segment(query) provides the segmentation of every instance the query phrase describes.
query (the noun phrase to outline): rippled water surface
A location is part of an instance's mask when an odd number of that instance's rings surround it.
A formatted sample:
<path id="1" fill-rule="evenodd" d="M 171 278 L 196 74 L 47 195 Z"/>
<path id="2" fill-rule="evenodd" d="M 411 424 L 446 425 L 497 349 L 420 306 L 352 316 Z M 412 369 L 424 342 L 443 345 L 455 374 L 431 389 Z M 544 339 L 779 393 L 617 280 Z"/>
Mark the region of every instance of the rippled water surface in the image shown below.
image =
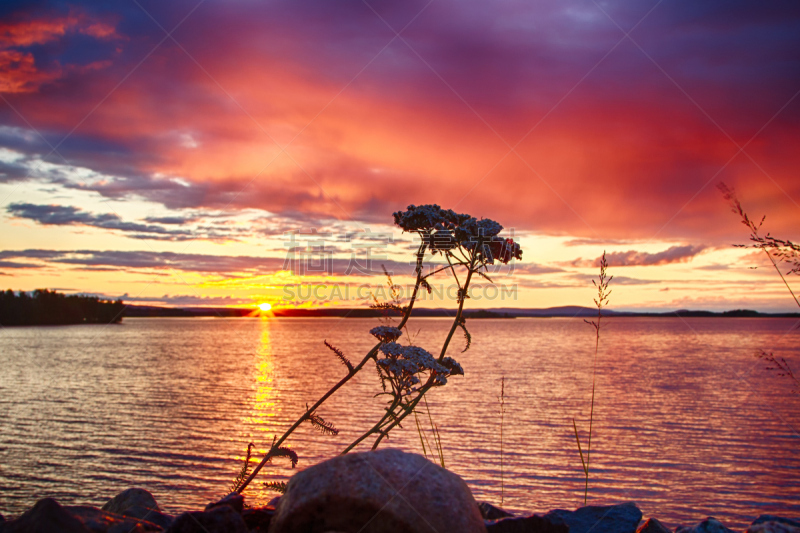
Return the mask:
<path id="1" fill-rule="evenodd" d="M 139 486 L 149 489 L 168 512 L 197 507 L 225 493 L 249 441 L 262 450 L 312 402 L 344 375 L 344 368 L 321 342 L 327 338 L 356 361 L 374 344 L 367 332 L 378 321 L 363 319 L 126 319 L 122 325 L 0 329 L 0 513 L 16 516 L 40 497 L 53 496 L 63 503 L 100 505 L 123 488 Z M 753 354 L 759 347 L 776 353 L 800 369 L 799 332 L 788 319 L 677 319 L 616 318 L 605 320 L 597 363 L 597 387 L 588 502 L 598 504 L 635 500 L 646 516 L 657 516 L 671 526 L 693 523 L 711 514 L 740 530 L 761 512 L 800 517 L 800 400 L 787 379 L 766 371 Z M 556 508 L 574 508 L 583 503 L 584 479 L 572 427 L 573 416 L 586 441 L 595 331 L 578 319 L 471 320 L 472 348 L 462 355 L 463 339 L 458 338 L 450 350 L 467 372 L 429 395 L 431 418 L 439 426 L 447 467 L 465 478 L 477 497 L 513 510 L 541 512 Z M 337 437 L 321 435 L 309 426 L 299 429 L 288 442 L 300 454 L 300 469 L 338 453 L 382 414 L 376 374 L 368 368 L 319 411 L 342 430 Z M 448 331 L 448 319 L 416 319 L 410 322 L 417 344 L 436 352 Z M 412 418 L 385 444 L 421 453 L 420 437 Z M 279 462 L 264 469 L 261 480 L 287 480 L 293 470 Z M 500 378 L 506 379 L 501 492 Z M 274 496 L 254 483 L 249 499 L 264 501 Z M 430 428 L 426 411 L 419 422 Z"/>

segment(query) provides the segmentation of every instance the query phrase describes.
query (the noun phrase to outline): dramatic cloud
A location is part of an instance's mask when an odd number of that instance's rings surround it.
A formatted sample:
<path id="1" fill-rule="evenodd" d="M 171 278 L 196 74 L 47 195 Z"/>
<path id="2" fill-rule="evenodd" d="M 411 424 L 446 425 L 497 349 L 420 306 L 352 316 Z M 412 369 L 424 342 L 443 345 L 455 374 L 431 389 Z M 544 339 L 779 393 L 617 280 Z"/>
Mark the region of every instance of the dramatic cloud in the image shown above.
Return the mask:
<path id="1" fill-rule="evenodd" d="M 19 259 L 35 259 L 47 264 L 80 266 L 89 269 L 152 270 L 173 270 L 230 276 L 240 274 L 249 276 L 274 274 L 282 270 L 288 270 L 297 275 L 310 277 L 341 276 L 384 276 L 383 265 L 393 275 L 411 275 L 415 267 L 413 262 L 402 262 L 384 259 L 376 261 L 364 256 L 354 256 L 348 259 L 336 258 L 312 250 L 306 253 L 289 253 L 283 257 L 234 256 L 145 251 L 107 251 L 85 250 L 62 251 L 30 249 L 14 251 L 8 250 L 0 251 L 0 260 Z M 426 271 L 432 271 L 441 265 L 425 263 Z"/>
<path id="2" fill-rule="evenodd" d="M 222 240 L 234 240 L 238 237 L 252 234 L 251 228 L 239 228 L 221 224 L 209 225 L 196 225 L 182 229 L 173 229 L 156 224 L 145 224 L 134 222 L 125 222 L 115 213 L 93 214 L 73 206 L 43 205 L 24 203 L 13 203 L 7 206 L 6 211 L 14 217 L 29 219 L 44 225 L 81 225 L 122 232 L 128 237 L 136 239 L 145 239 L 179 241 L 195 239 Z M 187 225 L 198 221 L 201 217 L 154 217 L 145 220 L 152 221 L 171 226 L 178 225 Z"/>
<path id="3" fill-rule="evenodd" d="M 614 276 L 612 281 L 614 285 L 646 285 L 662 283 L 660 280 L 646 280 L 623 276 L 615 275 Z M 597 281 L 597 276 L 588 274 L 575 273 L 570 275 L 570 278 L 584 283 L 587 287 L 592 285 L 592 281 Z"/>
<path id="4" fill-rule="evenodd" d="M 93 59 L 82 51 L 77 54 L 84 57 L 80 60 L 75 60 L 75 49 L 87 46 L 90 41 L 84 41 L 83 37 L 89 37 L 96 41 L 118 41 L 121 37 L 117 35 L 114 23 L 93 18 L 80 11 L 73 10 L 68 15 L 56 15 L 42 18 L 28 14 L 23 10 L 0 22 L 0 93 L 30 93 L 38 91 L 42 85 L 56 81 L 68 74 L 82 74 L 111 66 L 110 59 Z M 55 41 L 63 41 L 68 36 L 72 42 L 61 42 L 59 57 L 49 57 L 48 47 L 35 46 L 49 44 Z M 35 48 L 36 52 L 25 50 Z"/>
<path id="5" fill-rule="evenodd" d="M 12 203 L 6 209 L 14 217 L 30 219 L 44 225 L 83 225 L 126 232 L 133 232 L 135 238 L 148 238 L 178 240 L 183 240 L 195 237 L 192 232 L 180 230 L 168 230 L 160 226 L 151 224 L 147 225 L 129 222 L 123 222 L 117 214 L 107 214 L 95 215 L 72 206 L 40 205 L 21 203 Z"/>
<path id="6" fill-rule="evenodd" d="M 709 242 L 733 231 L 723 224 L 709 224 L 724 212 L 717 193 L 705 186 L 718 175 L 736 185 L 757 209 L 783 212 L 800 198 L 800 182 L 796 181 L 799 103 L 790 101 L 800 84 L 800 6 L 780 1 L 767 7 L 742 1 L 706 4 L 701 10 L 688 2 L 662 3 L 653 9 L 629 0 L 605 7 L 591 3 L 486 4 L 478 2 L 405 2 L 398 4 L 339 3 L 335 9 L 323 2 L 228 3 L 210 0 L 199 6 L 192 2 L 121 6 L 81 3 L 66 11 L 59 2 L 41 2 L 35 10 L 22 3 L 8 3 L 4 44 L 18 70 L 37 70 L 5 78 L 21 91 L 12 102 L 16 111 L 0 108 L 0 124 L 40 130 L 69 162 L 114 177 L 101 183 L 70 183 L 114 198 L 143 197 L 172 208 L 251 208 L 372 222 L 387 221 L 390 212 L 409 203 L 434 202 L 502 220 L 510 227 L 613 241 L 706 234 Z M 58 78 L 58 90 L 46 90 L 50 73 Z M 788 217 L 774 216 L 778 228 L 790 228 Z M 644 52 L 620 31 L 642 22 L 630 35 Z M 737 150 L 758 131 L 760 135 L 736 158 Z M 47 154 L 51 150 L 29 146 L 30 153 Z M 396 30 L 404 29 L 401 41 L 387 25 Z"/>
<path id="7" fill-rule="evenodd" d="M 610 252 L 605 254 L 608 265 L 612 267 L 629 266 L 650 266 L 663 265 L 673 263 L 682 263 L 691 261 L 695 256 L 708 248 L 706 245 L 689 245 L 677 246 L 677 245 L 656 253 L 640 252 L 633 250 L 622 252 Z M 599 267 L 602 256 L 592 260 L 577 259 L 568 263 L 570 266 L 579 267 Z"/>

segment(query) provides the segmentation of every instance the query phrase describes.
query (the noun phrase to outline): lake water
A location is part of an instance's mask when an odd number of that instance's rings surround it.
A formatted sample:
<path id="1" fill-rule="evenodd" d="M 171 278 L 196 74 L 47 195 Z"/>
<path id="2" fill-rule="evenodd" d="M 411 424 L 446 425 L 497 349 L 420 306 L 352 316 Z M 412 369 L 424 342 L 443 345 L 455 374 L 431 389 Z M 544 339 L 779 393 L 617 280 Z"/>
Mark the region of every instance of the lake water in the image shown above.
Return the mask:
<path id="1" fill-rule="evenodd" d="M 100 505 L 122 489 L 138 485 L 151 491 L 167 512 L 199 507 L 226 493 L 249 441 L 263 451 L 312 402 L 344 375 L 344 368 L 322 343 L 326 338 L 356 361 L 374 344 L 368 330 L 379 322 L 366 319 L 193 319 L 126 319 L 121 325 L 17 328 L 0 328 L 0 513 L 16 516 L 40 498 L 50 495 L 65 504 Z M 800 517 L 800 395 L 792 393 L 790 381 L 767 370 L 752 354 L 760 347 L 784 357 L 800 372 L 800 332 L 791 319 L 685 319 L 605 318 L 597 364 L 597 386 L 588 499 L 591 505 L 635 501 L 646 516 L 656 516 L 670 526 L 694 523 L 711 514 L 740 531 L 762 512 Z M 503 438 L 503 506 L 511 510 L 539 512 L 582 505 L 584 480 L 571 422 L 575 416 L 585 442 L 591 390 L 594 330 L 580 319 L 471 320 L 472 349 L 460 355 L 464 340 L 458 336 L 448 353 L 460 361 L 466 372 L 428 395 L 431 416 L 440 429 L 446 466 L 466 479 L 477 499 L 501 504 L 500 378 L 506 378 Z M 321 435 L 310 426 L 302 427 L 287 442 L 300 456 L 300 469 L 338 453 L 382 413 L 375 370 L 368 368 L 324 405 L 319 413 L 339 427 L 339 436 Z M 428 318 L 409 322 L 417 344 L 436 353 L 449 327 L 449 320 Z M 260 488 L 263 480 L 286 480 L 293 472 L 287 463 L 278 461 L 264 470 L 247 492 L 249 500 L 263 503 L 275 495 Z M 384 445 L 422 453 L 420 438 L 412 417 Z M 427 412 L 419 421 L 429 429 Z"/>

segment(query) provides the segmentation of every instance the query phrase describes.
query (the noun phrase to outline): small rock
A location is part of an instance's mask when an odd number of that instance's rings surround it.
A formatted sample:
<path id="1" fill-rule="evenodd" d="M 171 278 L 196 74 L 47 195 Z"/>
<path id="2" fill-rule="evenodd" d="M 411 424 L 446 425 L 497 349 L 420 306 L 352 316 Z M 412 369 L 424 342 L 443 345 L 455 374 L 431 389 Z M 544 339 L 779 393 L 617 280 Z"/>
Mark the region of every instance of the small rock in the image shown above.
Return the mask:
<path id="1" fill-rule="evenodd" d="M 665 526 L 658 520 L 655 518 L 650 518 L 640 525 L 636 532 L 637 533 L 671 533 L 669 529 Z"/>
<path id="2" fill-rule="evenodd" d="M 800 533 L 800 528 L 791 524 L 792 520 L 787 520 L 786 522 L 776 521 L 764 521 L 750 526 L 745 533 Z"/>
<path id="3" fill-rule="evenodd" d="M 157 525 L 164 529 L 168 528 L 170 524 L 174 521 L 174 517 L 167 515 L 156 510 L 138 506 L 133 506 L 123 511 L 120 515 L 147 521 Z"/>
<path id="4" fill-rule="evenodd" d="M 244 505 L 244 496 L 238 493 L 234 492 L 216 502 L 208 504 L 205 509 L 207 511 L 217 507 L 225 505 L 229 506 L 237 512 L 240 513 L 243 511 Z"/>
<path id="5" fill-rule="evenodd" d="M 562 519 L 569 527 L 570 533 L 586 533 L 590 531 L 594 533 L 634 533 L 642 517 L 642 513 L 634 503 L 628 502 L 612 506 L 590 506 L 582 507 L 574 511 L 560 510 L 554 510 L 547 513 L 544 517 L 549 518 L 556 516 Z"/>
<path id="6" fill-rule="evenodd" d="M 52 498 L 46 498 L 39 501 L 30 509 L 14 520 L 4 521 L 0 527 L 1 533 L 90 533 L 82 523 Z"/>
<path id="7" fill-rule="evenodd" d="M 172 524 L 166 531 L 166 533 L 248 533 L 247 527 L 241 515 L 228 505 L 223 505 L 207 511 L 199 512 L 186 512 L 178 516 Z"/>
<path id="8" fill-rule="evenodd" d="M 513 515 L 502 509 L 494 506 L 487 502 L 480 502 L 478 505 L 480 513 L 485 520 L 495 520 L 508 517 L 512 517 Z"/>
<path id="9" fill-rule="evenodd" d="M 142 533 L 156 531 L 161 531 L 161 527 L 151 522 L 139 519 L 111 513 L 89 506 L 68 506 L 64 508 L 82 523 L 86 529 L 92 533 Z"/>
<path id="10" fill-rule="evenodd" d="M 433 463 L 422 456 L 393 449 L 384 449 L 377 451 L 342 455 L 310 467 L 296 474 L 290 479 L 286 493 L 281 498 L 270 526 L 270 533 L 285 533 L 303 531 L 359 531 L 363 533 L 384 532 L 432 532 L 485 533 L 485 527 L 477 505 L 467 485 L 461 478 Z"/>
<path id="11" fill-rule="evenodd" d="M 275 508 L 268 506 L 263 508 L 245 509 L 241 514 L 250 533 L 267 533 L 271 519 L 275 512 Z"/>
<path id="12" fill-rule="evenodd" d="M 497 520 L 486 520 L 485 522 L 487 533 L 569 533 L 570 529 L 560 518 L 553 516 L 548 518 L 535 515 L 527 517 L 517 517 L 505 518 Z"/>
<path id="13" fill-rule="evenodd" d="M 146 490 L 139 488 L 130 488 L 123 491 L 107 502 L 101 509 L 110 513 L 121 514 L 127 509 L 134 507 L 142 507 L 148 509 L 160 510 L 154 497 Z"/>
<path id="14" fill-rule="evenodd" d="M 277 508 L 278 502 L 280 501 L 281 497 L 282 496 L 277 496 L 273 498 L 267 503 L 267 507 L 270 507 Z"/>
<path id="15" fill-rule="evenodd" d="M 781 523 L 795 527 L 800 527 L 800 521 L 777 516 L 773 515 L 764 514 L 759 516 L 751 525 L 755 525 L 767 522 L 776 522 Z"/>
<path id="16" fill-rule="evenodd" d="M 675 529 L 675 533 L 734 533 L 733 531 L 725 527 L 716 519 L 712 517 L 708 517 L 707 519 L 695 526 L 681 526 Z"/>

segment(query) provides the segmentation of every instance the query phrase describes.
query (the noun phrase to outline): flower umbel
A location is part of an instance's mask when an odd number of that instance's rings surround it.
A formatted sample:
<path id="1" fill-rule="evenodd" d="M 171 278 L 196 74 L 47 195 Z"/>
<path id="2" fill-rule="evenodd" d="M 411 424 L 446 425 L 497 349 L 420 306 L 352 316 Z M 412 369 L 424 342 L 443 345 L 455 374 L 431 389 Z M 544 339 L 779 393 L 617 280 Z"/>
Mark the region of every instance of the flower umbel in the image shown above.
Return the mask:
<path id="1" fill-rule="evenodd" d="M 379 326 L 371 329 L 370 333 L 382 342 L 387 343 L 391 343 L 398 339 L 402 335 L 402 331 L 396 327 L 390 326 Z"/>

